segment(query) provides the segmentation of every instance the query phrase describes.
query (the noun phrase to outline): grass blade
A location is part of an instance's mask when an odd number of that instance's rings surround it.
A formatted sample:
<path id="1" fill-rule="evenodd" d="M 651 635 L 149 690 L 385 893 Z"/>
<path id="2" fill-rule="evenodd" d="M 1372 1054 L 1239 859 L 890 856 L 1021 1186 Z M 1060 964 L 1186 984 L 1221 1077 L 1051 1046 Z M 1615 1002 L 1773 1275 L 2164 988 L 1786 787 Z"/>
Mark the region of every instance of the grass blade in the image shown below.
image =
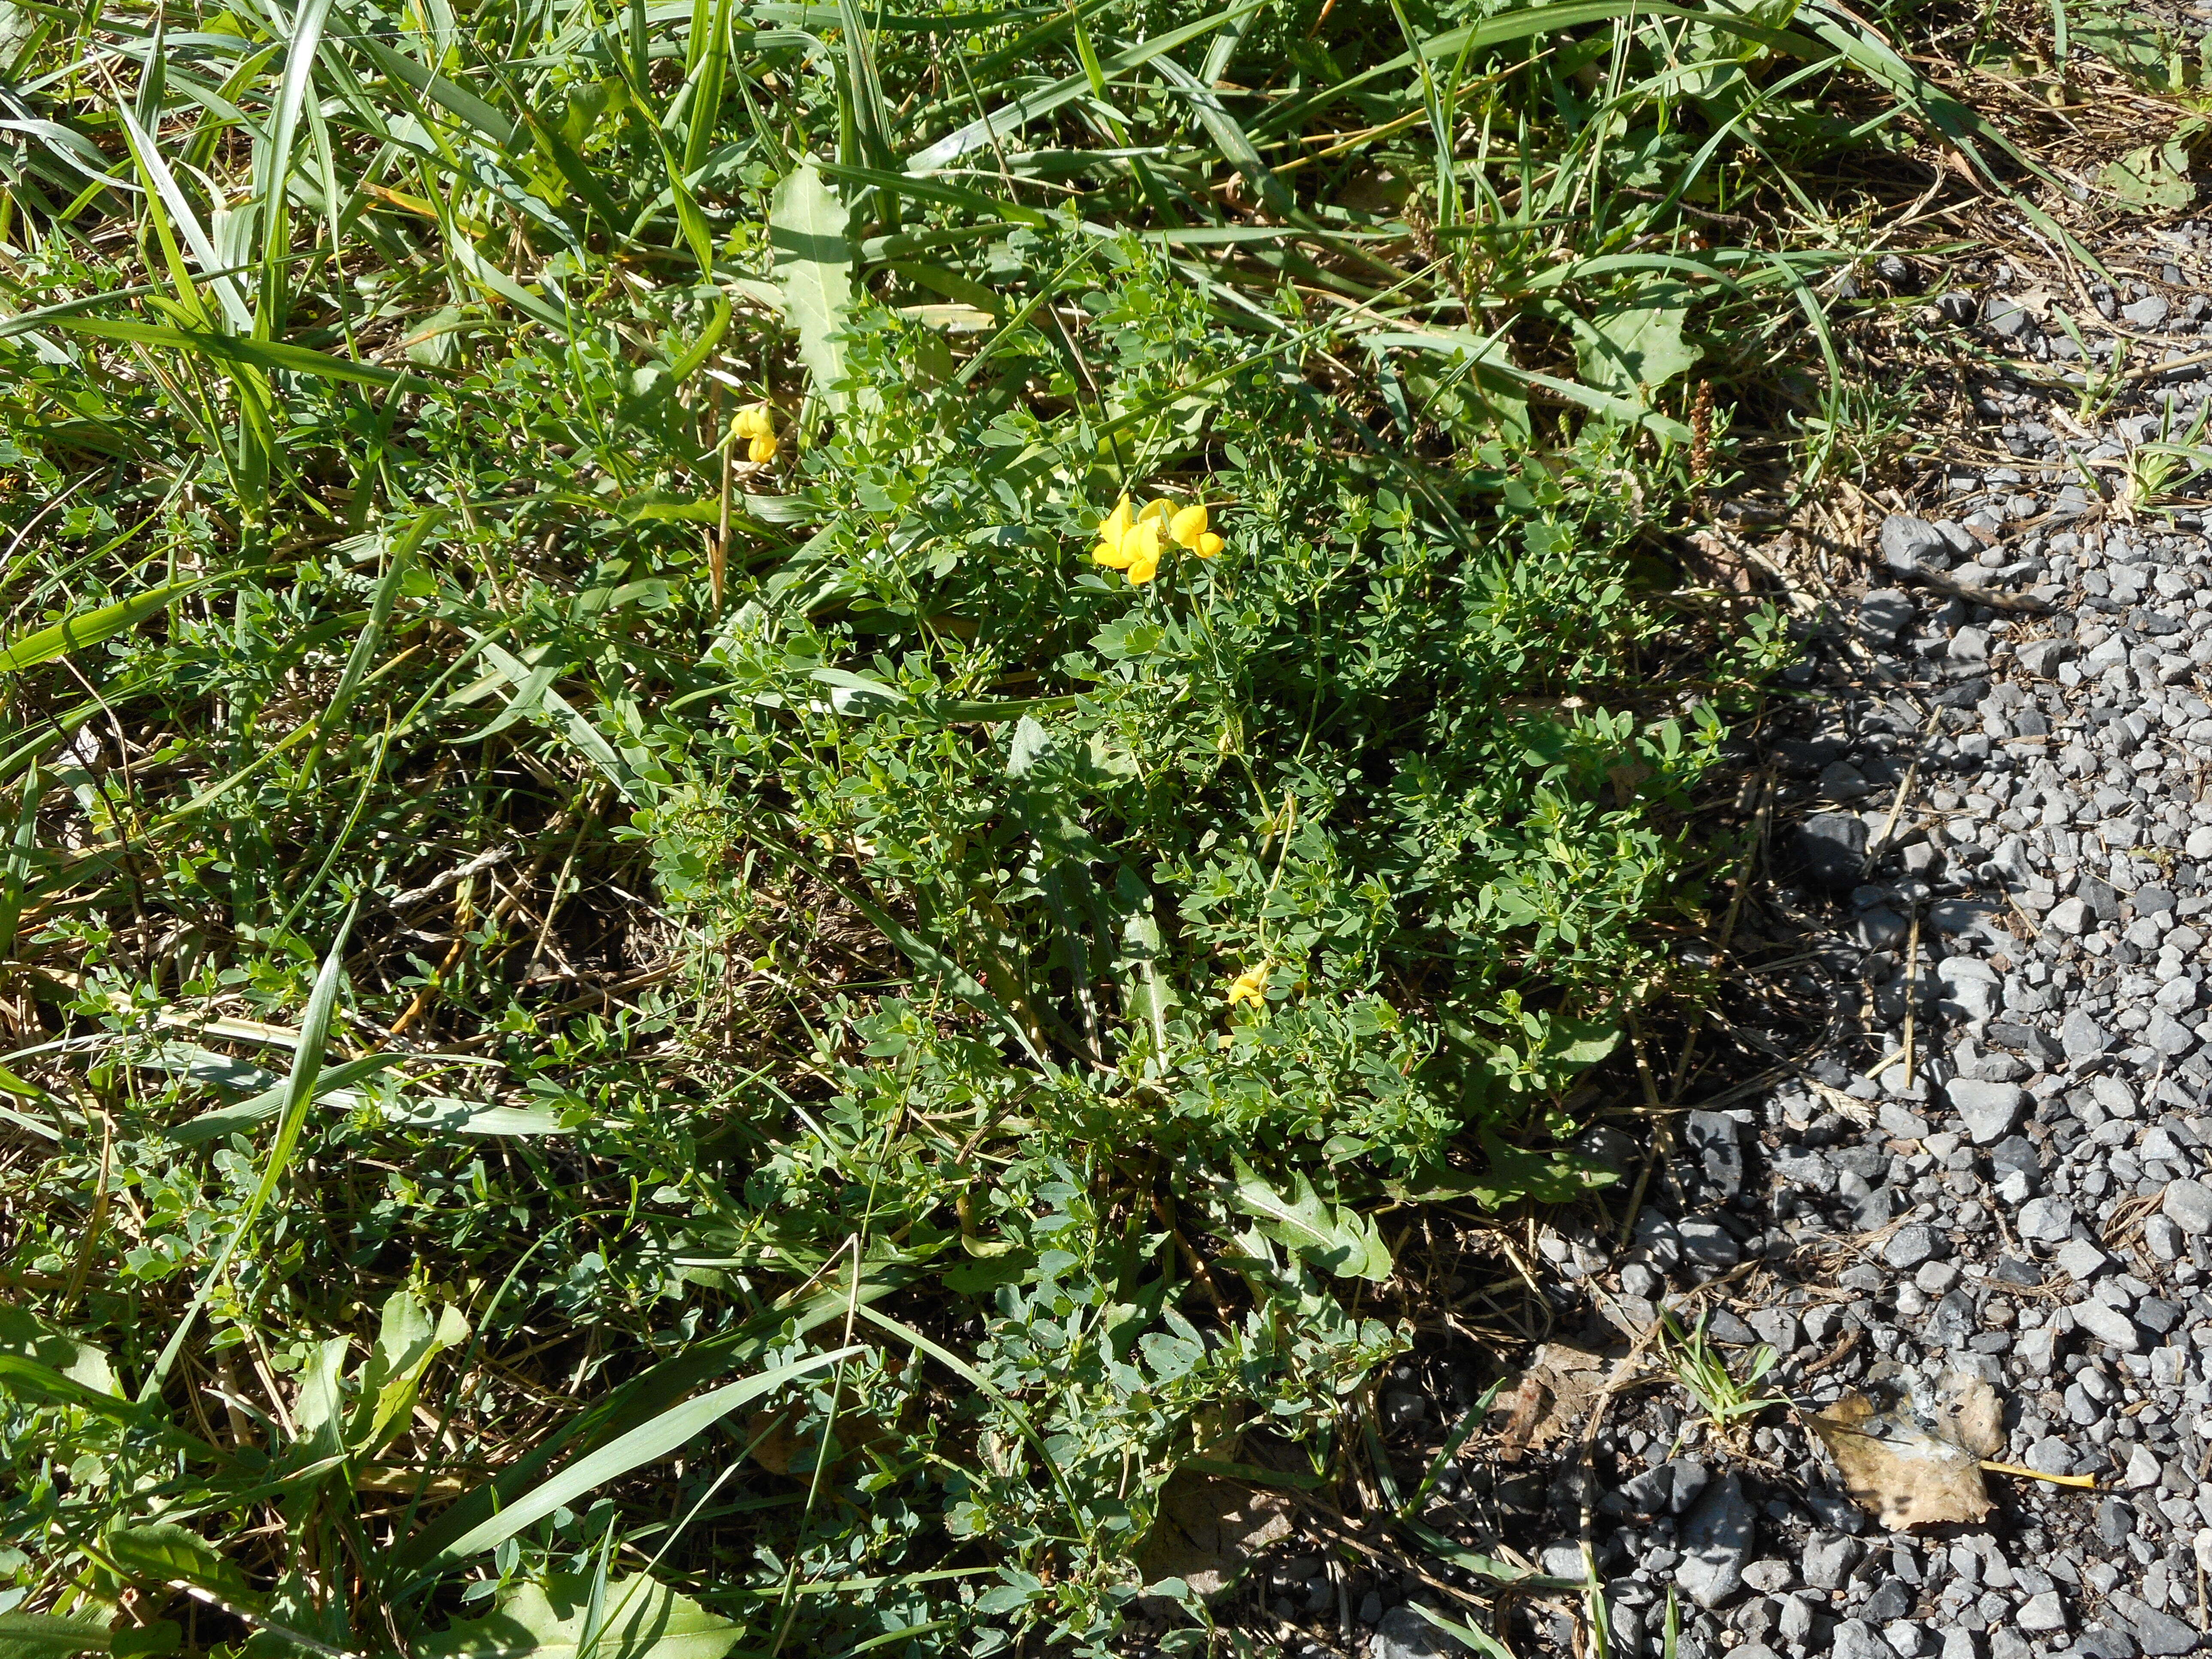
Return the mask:
<path id="1" fill-rule="evenodd" d="M 339 681 L 316 725 L 315 736 L 287 793 L 294 799 L 311 780 L 324 751 L 327 733 L 344 725 L 374 659 L 416 550 L 444 517 L 442 509 L 432 507 L 412 517 L 392 548 L 386 569 L 374 592 L 369 617 L 356 642 Z"/>
<path id="2" fill-rule="evenodd" d="M 866 1345 L 854 1345 L 791 1361 L 752 1378 L 720 1387 L 672 1408 L 574 1462 L 441 1549 L 433 1559 L 433 1566 L 450 1565 L 490 1548 L 607 1481 L 673 1453 L 727 1413 L 794 1380 L 867 1352 Z"/>
<path id="3" fill-rule="evenodd" d="M 125 599 L 87 610 L 28 634 L 0 648 L 0 672 L 17 672 L 81 652 L 133 628 L 161 611 L 179 599 L 208 585 L 205 578 L 196 578 L 168 583 Z"/>
<path id="4" fill-rule="evenodd" d="M 215 333 L 119 319 L 70 316 L 54 319 L 49 325 L 55 329 L 103 338 L 194 352 L 224 363 L 268 371 L 307 374 L 371 386 L 434 393 L 441 390 L 437 383 L 410 374 L 342 358 L 289 342 L 233 337 Z"/>
<path id="5" fill-rule="evenodd" d="M 283 283 L 289 266 L 290 213 L 288 193 L 295 135 L 313 80 L 316 59 L 331 0 L 301 0 L 285 53 L 285 68 L 276 109 L 263 143 L 256 146 L 255 169 L 264 223 L 260 288 L 253 327 L 257 338 L 270 339 L 282 330 L 284 315 Z"/>
<path id="6" fill-rule="evenodd" d="M 291 1070 L 287 1080 L 278 1130 L 258 1186 L 240 1211 L 225 1243 L 163 1348 L 139 1396 L 142 1405 L 157 1395 L 202 1308 L 228 1268 L 230 1261 L 276 1189 L 295 1151 L 312 1104 L 342 981 L 344 950 L 355 916 L 348 913 L 321 967 L 303 1016 Z"/>
<path id="7" fill-rule="evenodd" d="M 906 171 L 924 174 L 945 167 L 965 155 L 1015 134 L 1029 123 L 1091 92 L 1091 75 L 1086 70 L 1017 99 L 1000 109 L 968 124 L 908 157 Z M 1109 76 L 1137 68 L 1257 11 L 1267 0 L 1246 0 L 1244 3 L 1127 48 L 1101 61 L 1100 70 Z"/>

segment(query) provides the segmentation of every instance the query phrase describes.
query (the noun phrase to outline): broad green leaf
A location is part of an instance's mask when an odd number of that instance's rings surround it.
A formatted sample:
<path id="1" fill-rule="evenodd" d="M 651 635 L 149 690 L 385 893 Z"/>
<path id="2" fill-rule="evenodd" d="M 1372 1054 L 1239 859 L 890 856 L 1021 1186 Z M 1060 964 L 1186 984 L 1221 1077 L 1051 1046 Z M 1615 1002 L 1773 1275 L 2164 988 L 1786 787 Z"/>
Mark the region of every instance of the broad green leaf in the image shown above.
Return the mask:
<path id="1" fill-rule="evenodd" d="M 1677 442 L 1688 442 L 1692 434 L 1685 424 L 1649 410 L 1639 399 L 1598 389 L 1578 381 L 1521 368 L 1507 359 L 1498 341 L 1468 331 L 1426 328 L 1417 331 L 1385 330 L 1372 336 L 1373 345 L 1433 351 L 1472 363 L 1479 377 L 1488 380 L 1502 377 L 1521 387 L 1540 387 L 1571 404 L 1628 423 L 1637 424 Z"/>
<path id="2" fill-rule="evenodd" d="M 1234 1203 L 1256 1220 L 1262 1233 L 1334 1274 L 1381 1281 L 1393 1272 L 1393 1260 L 1376 1224 L 1347 1206 L 1332 1204 L 1322 1198 L 1303 1171 L 1293 1175 L 1291 1195 L 1279 1194 L 1240 1158 L 1235 1160 Z"/>
<path id="3" fill-rule="evenodd" d="M 301 1372 L 293 1409 L 296 1447 L 318 1459 L 334 1460 L 343 1454 L 343 1373 L 350 1340 L 343 1336 L 334 1336 L 310 1344 Z"/>
<path id="4" fill-rule="evenodd" d="M 167 608 L 171 603 L 204 585 L 196 579 L 165 584 L 127 599 L 79 612 L 26 635 L 0 648 L 0 672 L 18 671 L 76 653 L 131 629 Z"/>
<path id="5" fill-rule="evenodd" d="M 2191 206 L 2196 196 L 2187 150 L 2179 141 L 2159 145 L 2145 145 L 2130 150 L 2102 168 L 2096 179 L 2098 188 L 2134 210 L 2148 213 L 2177 211 Z"/>
<path id="6" fill-rule="evenodd" d="M 582 1575 L 555 1575 L 544 1584 L 520 1584 L 503 1597 L 496 1611 L 483 1619 L 456 1623 L 441 1633 L 416 1639 L 410 1646 L 417 1659 L 573 1659 L 587 1652 L 591 1659 L 723 1659 L 744 1633 L 744 1627 L 707 1611 L 697 1603 L 641 1574 L 606 1581 L 597 1617 L 593 1618 L 592 1580 Z"/>
<path id="7" fill-rule="evenodd" d="M 110 1647 L 109 1613 L 100 1610 L 87 1610 L 66 1614 L 10 1613 L 0 1615 L 0 1659 L 69 1659 L 69 1656 L 90 1651 L 106 1651 Z"/>
<path id="8" fill-rule="evenodd" d="M 1590 332 L 1577 343 L 1582 379 L 1592 387 L 1625 398 L 1639 398 L 1686 372 L 1698 362 L 1702 349 L 1683 339 L 1683 325 L 1693 297 L 1680 283 L 1659 283 L 1647 285 L 1623 304 L 1601 311 L 1589 320 Z"/>
<path id="9" fill-rule="evenodd" d="M 1554 1013 L 1547 1019 L 1544 1051 L 1554 1077 L 1562 1077 L 1587 1068 L 1611 1055 L 1621 1040 L 1622 1030 L 1618 1022 L 1606 1018 L 1583 1021 Z"/>
<path id="10" fill-rule="evenodd" d="M 0 1352 L 33 1360 L 90 1389 L 110 1395 L 119 1395 L 106 1350 L 49 1328 L 27 1310 L 0 1304 Z"/>
<path id="11" fill-rule="evenodd" d="M 109 1531 L 102 1541 L 103 1553 L 127 1576 L 166 1585 L 189 1584 L 252 1612 L 264 1604 L 239 1567 L 222 1556 L 204 1537 L 173 1522 L 151 1521 Z"/>
<path id="12" fill-rule="evenodd" d="M 388 1442 L 410 1419 L 422 1376 L 440 1352 L 465 1342 L 470 1334 L 469 1323 L 456 1307 L 447 1304 L 434 1322 L 427 1306 L 410 1290 L 402 1289 L 389 1297 L 383 1307 L 376 1343 L 361 1374 L 361 1391 L 347 1438 L 354 1451 L 372 1454 Z"/>
<path id="13" fill-rule="evenodd" d="M 126 1627 L 112 1632 L 107 1650 L 118 1659 L 149 1659 L 177 1652 L 182 1644 L 183 1630 L 174 1620 L 161 1619 L 143 1626 Z"/>
<path id="14" fill-rule="evenodd" d="M 846 209 L 823 179 L 820 170 L 810 158 L 781 180 L 773 196 L 769 222 L 775 279 L 783 296 L 786 319 L 799 335 L 799 352 L 816 392 L 833 411 L 842 413 L 847 395 L 837 387 L 845 376 L 844 350 L 838 337 L 853 301 L 852 253 Z"/>
<path id="15" fill-rule="evenodd" d="M 1614 1184 L 1620 1174 L 1580 1155 L 1565 1151 L 1531 1151 L 1514 1146 L 1487 1129 L 1480 1136 L 1488 1168 L 1479 1175 L 1460 1176 L 1432 1184 L 1425 1191 L 1427 1197 L 1446 1196 L 1443 1188 L 1449 1184 L 1454 1195 L 1471 1196 L 1486 1209 L 1497 1211 L 1524 1198 L 1544 1203 L 1570 1203 L 1594 1188 Z"/>

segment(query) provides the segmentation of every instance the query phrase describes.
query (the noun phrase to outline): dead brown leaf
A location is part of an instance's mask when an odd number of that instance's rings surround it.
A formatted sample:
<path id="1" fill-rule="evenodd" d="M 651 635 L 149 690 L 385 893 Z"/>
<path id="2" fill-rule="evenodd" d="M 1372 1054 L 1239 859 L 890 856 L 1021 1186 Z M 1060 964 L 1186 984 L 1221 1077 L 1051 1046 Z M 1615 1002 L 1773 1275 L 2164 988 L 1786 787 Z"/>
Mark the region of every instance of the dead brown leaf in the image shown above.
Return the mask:
<path id="1" fill-rule="evenodd" d="M 2002 1404 L 1995 1389 L 1984 1380 L 1950 1371 L 1937 1384 L 1936 1431 L 1979 1460 L 1993 1459 L 2005 1444 Z"/>
<path id="2" fill-rule="evenodd" d="M 1607 1355 L 1560 1341 L 1540 1346 L 1512 1387 L 1502 1393 L 1494 1410 L 1504 1413 L 1507 1419 L 1498 1432 L 1498 1452 L 1506 1462 L 1514 1461 L 1530 1449 L 1540 1450 L 1575 1431 L 1608 1382 L 1614 1360 Z"/>
<path id="3" fill-rule="evenodd" d="M 1980 1465 L 1987 1449 L 2002 1443 L 2001 1410 L 1994 1390 L 1985 1382 L 1947 1376 L 1932 1401 L 1901 1402 L 1886 1412 L 1859 1394 L 1847 1395 L 1826 1412 L 1805 1415 L 1806 1425 L 1829 1450 L 1850 1498 L 1890 1530 L 1980 1521 L 1992 1509 Z"/>
<path id="4" fill-rule="evenodd" d="M 1248 1490 L 1237 1483 L 1179 1469 L 1164 1488 L 1156 1521 L 1139 1554 L 1139 1565 L 1147 1583 L 1170 1577 L 1183 1579 L 1200 1597 L 1211 1599 L 1231 1583 L 1253 1553 L 1291 1534 L 1288 1504 L 1279 1493 L 1261 1489 Z"/>

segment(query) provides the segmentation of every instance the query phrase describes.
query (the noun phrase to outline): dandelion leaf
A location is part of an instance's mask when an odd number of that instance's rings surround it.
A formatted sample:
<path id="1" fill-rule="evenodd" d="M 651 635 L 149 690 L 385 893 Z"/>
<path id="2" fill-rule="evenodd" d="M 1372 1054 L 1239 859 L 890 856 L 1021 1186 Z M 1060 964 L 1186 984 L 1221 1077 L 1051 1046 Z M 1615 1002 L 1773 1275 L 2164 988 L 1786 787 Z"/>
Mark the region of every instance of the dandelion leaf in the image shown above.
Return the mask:
<path id="1" fill-rule="evenodd" d="M 0 1614 L 0 1659 L 69 1659 L 69 1656 L 88 1651 L 110 1651 L 112 1640 L 108 1626 L 112 1614 L 105 1609 L 89 1608 L 66 1614 L 12 1612 Z"/>
<path id="2" fill-rule="evenodd" d="M 2124 206 L 2145 213 L 2163 213 L 2187 209 L 2194 201 L 2195 189 L 2186 149 L 2178 140 L 2160 145 L 2145 145 L 2130 150 L 2105 166 L 2097 177 L 2097 186 Z"/>
<path id="3" fill-rule="evenodd" d="M 1304 1173 L 1294 1175 L 1289 1195 L 1279 1192 L 1240 1158 L 1236 1161 L 1234 1197 L 1237 1207 L 1255 1218 L 1263 1235 L 1335 1275 L 1379 1281 L 1388 1278 L 1394 1267 L 1389 1250 L 1373 1219 L 1323 1199 Z"/>
<path id="4" fill-rule="evenodd" d="M 1685 339 L 1682 329 L 1695 296 L 1678 283 L 1648 283 L 1624 302 L 1600 311 L 1589 319 L 1590 332 L 1579 342 L 1581 380 L 1597 390 L 1626 398 L 1638 398 L 1686 373 L 1698 362 L 1702 349 Z"/>
<path id="5" fill-rule="evenodd" d="M 106 1350 L 49 1328 L 28 1311 L 18 1307 L 0 1305 L 0 1353 L 11 1354 L 35 1362 L 87 1388 L 107 1395 L 119 1395 Z"/>

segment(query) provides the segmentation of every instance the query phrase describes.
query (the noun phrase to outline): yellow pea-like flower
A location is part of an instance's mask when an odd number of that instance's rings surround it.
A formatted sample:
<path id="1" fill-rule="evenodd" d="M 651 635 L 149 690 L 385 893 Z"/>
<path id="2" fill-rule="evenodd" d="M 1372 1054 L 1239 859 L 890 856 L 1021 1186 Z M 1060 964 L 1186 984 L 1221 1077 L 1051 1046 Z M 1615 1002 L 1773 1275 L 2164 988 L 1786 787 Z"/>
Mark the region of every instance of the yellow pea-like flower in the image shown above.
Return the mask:
<path id="1" fill-rule="evenodd" d="M 1208 533 L 1209 525 L 1207 510 L 1203 504 L 1192 504 L 1175 512 L 1170 521 L 1170 534 L 1174 543 L 1194 551 L 1199 549 L 1201 538 Z"/>
<path id="2" fill-rule="evenodd" d="M 1224 1001 L 1231 1007 L 1249 1004 L 1255 1006 L 1264 1006 L 1271 969 L 1264 964 L 1258 967 L 1245 969 L 1235 978 L 1225 994 Z"/>
<path id="3" fill-rule="evenodd" d="M 1218 534 L 1206 532 L 1200 534 L 1190 545 L 1193 551 L 1200 558 L 1210 559 L 1219 554 L 1225 545 L 1224 539 Z"/>
<path id="4" fill-rule="evenodd" d="M 1126 569 L 1132 586 L 1142 586 L 1152 580 L 1158 573 L 1162 550 L 1159 520 L 1154 517 L 1140 519 L 1122 539 L 1121 550 L 1127 556 Z"/>
<path id="5" fill-rule="evenodd" d="M 778 454 L 780 447 L 779 440 L 772 434 L 768 435 L 750 437 L 748 443 L 748 457 L 754 464 L 764 464 L 773 461 Z"/>
<path id="6" fill-rule="evenodd" d="M 732 429 L 736 435 L 750 440 L 773 439 L 775 435 L 771 407 L 763 403 L 750 405 L 738 412 L 732 422 Z"/>
<path id="7" fill-rule="evenodd" d="M 1097 562 L 1115 568 L 1127 568 L 1129 562 L 1125 544 L 1132 522 L 1129 500 L 1125 495 L 1117 503 L 1113 511 L 1098 526 L 1098 541 L 1092 556 Z"/>

